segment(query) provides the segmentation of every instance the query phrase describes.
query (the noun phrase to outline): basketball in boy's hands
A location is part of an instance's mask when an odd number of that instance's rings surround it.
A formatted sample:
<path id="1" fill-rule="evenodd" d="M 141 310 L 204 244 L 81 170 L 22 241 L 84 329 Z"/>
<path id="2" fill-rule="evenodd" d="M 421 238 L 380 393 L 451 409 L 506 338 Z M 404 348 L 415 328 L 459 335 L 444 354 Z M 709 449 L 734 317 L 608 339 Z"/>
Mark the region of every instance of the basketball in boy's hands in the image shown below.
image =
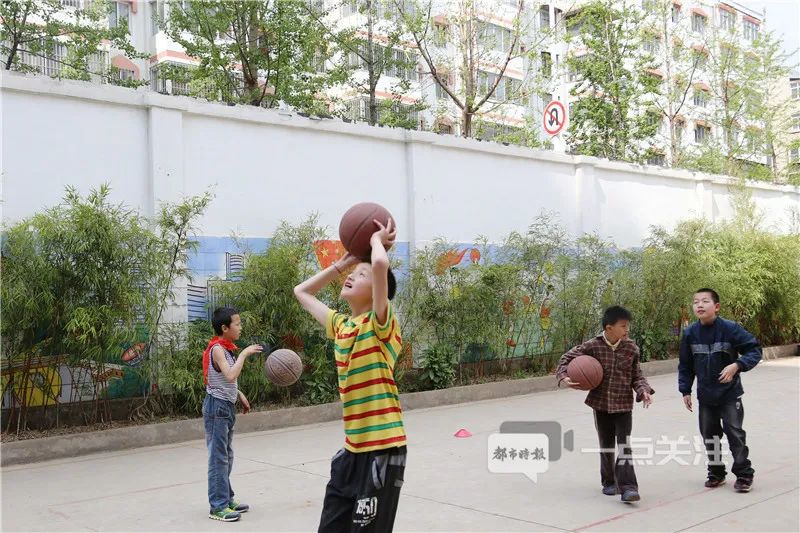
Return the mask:
<path id="1" fill-rule="evenodd" d="M 302 373 L 303 366 L 301 358 L 293 351 L 288 349 L 277 349 L 268 356 L 265 362 L 265 371 L 268 378 L 272 383 L 278 386 L 289 386 L 297 382 Z"/>
<path id="2" fill-rule="evenodd" d="M 581 355 L 572 360 L 567 367 L 567 374 L 570 380 L 577 383 L 580 390 L 591 390 L 598 386 L 603 380 L 603 370 L 601 364 L 596 358 L 586 355 Z"/>
<path id="3" fill-rule="evenodd" d="M 392 217 L 388 210 L 376 203 L 364 202 L 352 206 L 342 217 L 339 228 L 339 237 L 345 249 L 354 256 L 363 259 L 369 259 L 371 252 L 370 238 L 379 229 L 373 221 L 377 220 L 385 226 Z"/>

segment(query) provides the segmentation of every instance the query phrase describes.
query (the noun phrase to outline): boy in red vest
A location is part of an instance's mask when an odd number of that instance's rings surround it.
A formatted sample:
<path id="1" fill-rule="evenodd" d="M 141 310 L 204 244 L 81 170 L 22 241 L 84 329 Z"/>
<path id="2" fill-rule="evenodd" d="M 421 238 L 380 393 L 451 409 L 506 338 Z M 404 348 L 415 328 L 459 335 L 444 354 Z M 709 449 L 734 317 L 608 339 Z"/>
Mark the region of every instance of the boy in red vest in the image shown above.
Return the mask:
<path id="1" fill-rule="evenodd" d="M 203 355 L 203 370 L 207 393 L 202 408 L 209 457 L 208 462 L 208 494 L 210 509 L 209 518 L 229 522 L 240 520 L 241 513 L 249 511 L 249 506 L 235 500 L 230 478 L 233 462 L 232 438 L 236 415 L 235 403 L 238 398 L 242 402 L 244 414 L 250 411 L 250 405 L 244 394 L 238 390 L 237 379 L 248 356 L 262 351 L 261 345 L 254 344 L 242 350 L 238 357 L 234 357 L 233 352 L 238 351 L 235 341 L 239 339 L 241 332 L 241 321 L 237 310 L 230 308 L 218 308 L 213 312 L 212 323 L 216 336 L 211 339 Z"/>

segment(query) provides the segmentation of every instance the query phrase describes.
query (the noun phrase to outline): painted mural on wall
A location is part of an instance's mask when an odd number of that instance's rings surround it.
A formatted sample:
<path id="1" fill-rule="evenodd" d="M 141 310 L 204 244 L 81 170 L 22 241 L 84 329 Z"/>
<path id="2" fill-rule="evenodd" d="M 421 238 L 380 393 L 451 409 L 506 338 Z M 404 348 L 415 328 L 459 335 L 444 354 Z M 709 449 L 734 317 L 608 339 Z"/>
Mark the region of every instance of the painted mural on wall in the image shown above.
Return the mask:
<path id="1" fill-rule="evenodd" d="M 145 344 L 140 342 L 121 347 L 119 353 L 109 357 L 108 361 L 101 365 L 93 361 L 88 361 L 77 364 L 68 364 L 65 356 L 36 357 L 27 363 L 12 364 L 5 362 L 0 372 L 2 376 L 2 409 L 18 406 L 38 407 L 99 399 L 116 399 L 142 396 L 150 385 L 136 369 L 144 359 Z"/>

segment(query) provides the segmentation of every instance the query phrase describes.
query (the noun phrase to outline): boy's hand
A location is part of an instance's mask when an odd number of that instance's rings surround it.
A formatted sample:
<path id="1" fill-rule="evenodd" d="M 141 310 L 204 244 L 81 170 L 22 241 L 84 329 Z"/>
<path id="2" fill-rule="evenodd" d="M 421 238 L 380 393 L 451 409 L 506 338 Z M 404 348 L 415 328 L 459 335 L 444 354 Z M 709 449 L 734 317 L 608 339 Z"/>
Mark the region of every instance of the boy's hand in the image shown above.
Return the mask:
<path id="1" fill-rule="evenodd" d="M 641 398 L 643 405 L 644 408 L 648 408 L 652 403 L 652 399 L 649 393 L 650 392 L 644 392 L 641 394 Z"/>
<path id="2" fill-rule="evenodd" d="M 692 400 L 691 395 L 684 395 L 683 398 L 684 403 L 687 409 L 691 412 L 692 412 Z"/>
<path id="3" fill-rule="evenodd" d="M 246 357 L 257 353 L 261 353 L 263 350 L 263 346 L 260 344 L 254 344 L 247 347 L 241 352 L 241 356 Z"/>
<path id="4" fill-rule="evenodd" d="M 397 230 L 391 217 L 385 227 L 379 220 L 374 220 L 374 222 L 379 229 L 372 235 L 372 241 L 378 239 L 387 251 L 392 246 L 395 241 Z"/>
<path id="5" fill-rule="evenodd" d="M 356 265 L 360 262 L 360 259 L 354 256 L 347 251 L 339 260 L 334 263 L 336 270 L 342 274 L 352 267 Z"/>
<path id="6" fill-rule="evenodd" d="M 248 400 L 244 394 L 240 391 L 239 392 L 239 398 L 241 402 L 243 411 L 243 415 L 249 413 L 251 409 L 251 405 L 250 405 Z"/>
<path id="7" fill-rule="evenodd" d="M 565 377 L 561 382 L 565 384 L 571 388 L 578 390 L 580 390 L 580 384 L 577 382 L 572 381 L 569 377 Z"/>
<path id="8" fill-rule="evenodd" d="M 719 383 L 727 383 L 731 382 L 734 377 L 739 370 L 738 364 L 734 363 L 728 365 L 720 372 L 719 379 Z"/>

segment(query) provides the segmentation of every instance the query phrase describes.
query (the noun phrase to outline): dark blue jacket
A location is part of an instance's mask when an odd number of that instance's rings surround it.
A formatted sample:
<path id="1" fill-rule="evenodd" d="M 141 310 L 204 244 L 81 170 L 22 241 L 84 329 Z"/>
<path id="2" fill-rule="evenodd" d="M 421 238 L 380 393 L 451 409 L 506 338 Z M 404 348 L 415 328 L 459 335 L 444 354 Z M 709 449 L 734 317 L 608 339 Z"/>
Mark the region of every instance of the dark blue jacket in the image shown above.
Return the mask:
<path id="1" fill-rule="evenodd" d="M 705 326 L 698 321 L 685 328 L 680 347 L 680 356 L 678 372 L 679 390 L 683 395 L 691 394 L 694 378 L 697 377 L 698 387 L 698 400 L 701 404 L 721 405 L 735 400 L 744 393 L 739 372 L 732 381 L 724 384 L 719 382 L 719 375 L 724 367 L 734 362 L 739 366 L 740 372 L 748 371 L 757 365 L 762 356 L 761 346 L 753 335 L 736 322 L 717 317 L 713 325 Z"/>

